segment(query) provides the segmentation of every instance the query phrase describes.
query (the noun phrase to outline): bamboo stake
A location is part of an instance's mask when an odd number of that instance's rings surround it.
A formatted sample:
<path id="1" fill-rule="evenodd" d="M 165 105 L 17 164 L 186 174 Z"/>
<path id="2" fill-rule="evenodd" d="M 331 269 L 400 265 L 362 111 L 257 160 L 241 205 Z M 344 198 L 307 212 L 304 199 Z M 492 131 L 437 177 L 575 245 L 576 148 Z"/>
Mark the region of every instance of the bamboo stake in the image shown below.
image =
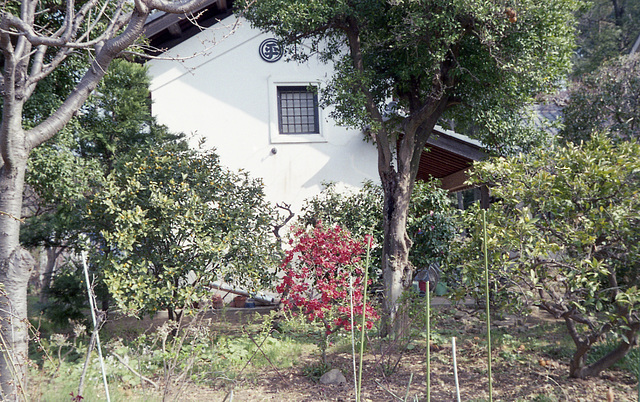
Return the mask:
<path id="1" fill-rule="evenodd" d="M 490 315 L 490 304 L 489 283 L 488 256 L 486 214 L 486 210 L 483 209 L 483 226 L 484 248 L 485 281 L 486 305 L 487 342 L 488 360 L 487 359 L 488 369 L 489 401 L 492 402 L 492 387 L 491 354 L 491 338 Z"/>
<path id="2" fill-rule="evenodd" d="M 362 316 L 361 339 L 360 347 L 359 366 L 358 380 L 356 396 L 356 401 L 359 402 L 361 401 L 362 376 L 363 367 L 362 366 L 364 349 L 364 345 L 366 325 L 366 311 L 368 279 L 368 273 L 370 262 L 370 258 L 371 240 L 370 238 L 366 240 L 367 244 L 367 249 L 365 269 L 363 299 Z"/>
<path id="3" fill-rule="evenodd" d="M 350 276 L 350 311 L 351 335 L 352 353 L 353 375 L 354 389 L 357 399 L 358 395 L 357 370 L 356 362 L 355 341 L 355 322 L 354 315 L 353 292 L 353 276 Z"/>
<path id="4" fill-rule="evenodd" d="M 427 402 L 430 402 L 430 365 L 430 308 L 431 310 L 430 301 L 430 280 L 426 280 L 426 290 L 425 294 L 426 300 L 426 359 L 426 384 L 427 398 Z"/>
<path id="5" fill-rule="evenodd" d="M 403 401 L 404 402 L 406 402 L 407 401 L 409 396 L 410 388 L 412 382 L 413 376 L 413 372 L 411 372 L 409 380 L 406 391 L 405 397 Z"/>

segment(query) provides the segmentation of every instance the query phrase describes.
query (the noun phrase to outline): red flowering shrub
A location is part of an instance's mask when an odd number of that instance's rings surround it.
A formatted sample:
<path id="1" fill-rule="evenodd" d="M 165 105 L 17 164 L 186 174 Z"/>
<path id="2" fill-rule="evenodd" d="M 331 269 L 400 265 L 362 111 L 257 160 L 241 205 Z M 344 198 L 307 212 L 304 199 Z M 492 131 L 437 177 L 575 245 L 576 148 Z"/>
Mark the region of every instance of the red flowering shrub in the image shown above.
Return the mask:
<path id="1" fill-rule="evenodd" d="M 342 328 L 351 330 L 350 279 L 353 285 L 353 298 L 354 318 L 362 315 L 363 307 L 363 292 L 364 268 L 361 259 L 364 252 L 365 243 L 352 238 L 349 232 L 338 227 L 326 228 L 319 222 L 313 230 L 298 229 L 289 243 L 294 247 L 287 252 L 281 268 L 285 271 L 285 275 L 277 290 L 282 296 L 285 308 L 305 315 L 309 321 L 321 322 L 324 330 L 323 341 L 327 341 L 328 336 Z M 379 316 L 371 305 L 366 305 L 366 328 L 371 328 Z M 366 241 L 372 241 L 369 236 Z M 361 318 L 355 322 L 361 323 Z"/>

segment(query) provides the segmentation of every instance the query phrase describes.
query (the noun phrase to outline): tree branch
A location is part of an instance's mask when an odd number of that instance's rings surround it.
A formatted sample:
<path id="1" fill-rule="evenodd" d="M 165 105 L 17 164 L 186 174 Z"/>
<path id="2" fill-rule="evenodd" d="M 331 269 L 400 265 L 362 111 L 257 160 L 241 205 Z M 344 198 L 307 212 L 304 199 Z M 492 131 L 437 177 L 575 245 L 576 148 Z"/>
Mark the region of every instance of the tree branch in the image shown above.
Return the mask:
<path id="1" fill-rule="evenodd" d="M 381 174 L 387 175 L 391 173 L 392 160 L 392 156 L 388 133 L 384 127 L 384 120 L 374 100 L 373 96 L 365 84 L 360 81 L 356 90 L 360 91 L 365 97 L 366 101 L 366 108 L 369 115 L 379 126 L 374 130 L 374 134 L 378 152 L 378 169 Z M 351 17 L 341 28 L 347 37 L 354 70 L 362 77 L 364 76 L 364 64 L 360 40 L 358 22 Z"/>
<path id="2" fill-rule="evenodd" d="M 281 236 L 279 233 L 280 229 L 281 229 L 296 215 L 292 211 L 290 207 L 292 206 L 283 202 L 282 205 L 277 203 L 276 202 L 276 207 L 285 211 L 288 212 L 288 216 L 284 219 L 283 223 L 274 225 L 274 229 L 273 232 L 277 239 L 281 241 Z"/>
<path id="3" fill-rule="evenodd" d="M 35 35 L 32 28 L 16 18 L 5 13 L 0 14 L 4 17 L 8 17 L 5 22 L 10 21 L 21 29 L 34 44 L 45 45 L 49 44 L 65 48 L 54 62 L 59 64 L 66 56 L 64 52 L 70 52 L 69 48 L 85 48 L 90 44 L 96 44 L 96 53 L 95 58 L 90 67 L 78 84 L 62 105 L 43 122 L 27 132 L 27 139 L 26 144 L 29 151 L 50 138 L 67 124 L 72 117 L 74 112 L 78 110 L 103 77 L 111 61 L 133 43 L 142 34 L 147 17 L 152 8 L 171 13 L 178 13 L 189 12 L 202 4 L 205 0 L 191 0 L 174 3 L 158 0 L 137 0 L 135 8 L 129 16 L 122 16 L 121 10 L 125 0 L 120 0 L 116 9 L 114 16 L 119 17 L 112 21 L 103 34 L 98 37 L 104 40 L 93 40 L 81 43 L 60 41 L 53 38 L 45 38 Z M 76 16 L 73 31 L 77 32 L 80 22 L 83 21 L 89 10 L 88 4 L 93 4 L 93 0 L 84 6 Z M 45 74 L 53 70 L 56 64 L 51 64 L 40 73 Z M 119 28 L 127 24 L 123 32 L 110 38 Z"/>
<path id="4" fill-rule="evenodd" d="M 176 14 L 189 13 L 197 9 L 200 5 L 204 4 L 206 0 L 189 0 L 176 2 L 163 0 L 150 0 L 147 5 L 150 9 L 155 9 L 169 13 Z M 147 3 L 146 1 L 142 0 L 136 0 L 136 6 L 140 3 Z"/>
<path id="5" fill-rule="evenodd" d="M 116 353 L 112 351 L 112 355 L 117 358 L 118 361 L 130 371 L 135 375 L 139 377 L 140 379 L 145 381 L 152 385 L 156 390 L 159 389 L 159 385 L 157 383 L 150 379 L 144 376 L 138 372 L 124 361 L 124 359 Z"/>

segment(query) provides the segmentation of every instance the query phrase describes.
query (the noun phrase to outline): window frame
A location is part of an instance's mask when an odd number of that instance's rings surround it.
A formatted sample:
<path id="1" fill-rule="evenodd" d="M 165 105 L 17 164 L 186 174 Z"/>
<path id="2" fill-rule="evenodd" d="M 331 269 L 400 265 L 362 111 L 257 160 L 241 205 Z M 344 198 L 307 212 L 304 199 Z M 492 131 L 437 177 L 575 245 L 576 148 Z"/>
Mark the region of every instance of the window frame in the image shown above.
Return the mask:
<path id="1" fill-rule="evenodd" d="M 279 132 L 281 135 L 320 134 L 318 96 L 317 92 L 309 91 L 309 86 L 286 86 L 280 85 L 276 87 L 278 107 L 278 120 Z M 307 105 L 309 101 L 313 102 L 311 106 Z M 301 131 L 296 131 L 299 126 Z M 291 123 L 291 119 L 297 120 Z M 312 130 L 304 130 L 305 127 Z"/>
<path id="2" fill-rule="evenodd" d="M 318 133 L 281 133 L 281 118 L 280 109 L 279 88 L 288 87 L 307 88 L 311 86 L 317 87 L 316 100 L 320 97 L 321 86 L 319 81 L 293 81 L 275 80 L 269 79 L 269 105 L 270 109 L 269 118 L 270 137 L 271 143 L 302 143 L 327 142 L 324 133 L 325 130 L 322 110 L 316 102 L 317 121 Z"/>

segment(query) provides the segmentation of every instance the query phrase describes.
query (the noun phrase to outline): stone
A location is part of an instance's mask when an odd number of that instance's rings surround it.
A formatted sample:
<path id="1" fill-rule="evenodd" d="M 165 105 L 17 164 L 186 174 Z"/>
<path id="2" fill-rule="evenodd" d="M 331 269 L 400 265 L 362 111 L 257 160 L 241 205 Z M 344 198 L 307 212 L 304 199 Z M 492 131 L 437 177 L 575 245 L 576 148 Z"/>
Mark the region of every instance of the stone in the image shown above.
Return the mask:
<path id="1" fill-rule="evenodd" d="M 320 377 L 319 381 L 321 384 L 330 385 L 335 385 L 346 384 L 346 380 L 345 376 L 341 373 L 339 369 L 332 369 Z"/>

